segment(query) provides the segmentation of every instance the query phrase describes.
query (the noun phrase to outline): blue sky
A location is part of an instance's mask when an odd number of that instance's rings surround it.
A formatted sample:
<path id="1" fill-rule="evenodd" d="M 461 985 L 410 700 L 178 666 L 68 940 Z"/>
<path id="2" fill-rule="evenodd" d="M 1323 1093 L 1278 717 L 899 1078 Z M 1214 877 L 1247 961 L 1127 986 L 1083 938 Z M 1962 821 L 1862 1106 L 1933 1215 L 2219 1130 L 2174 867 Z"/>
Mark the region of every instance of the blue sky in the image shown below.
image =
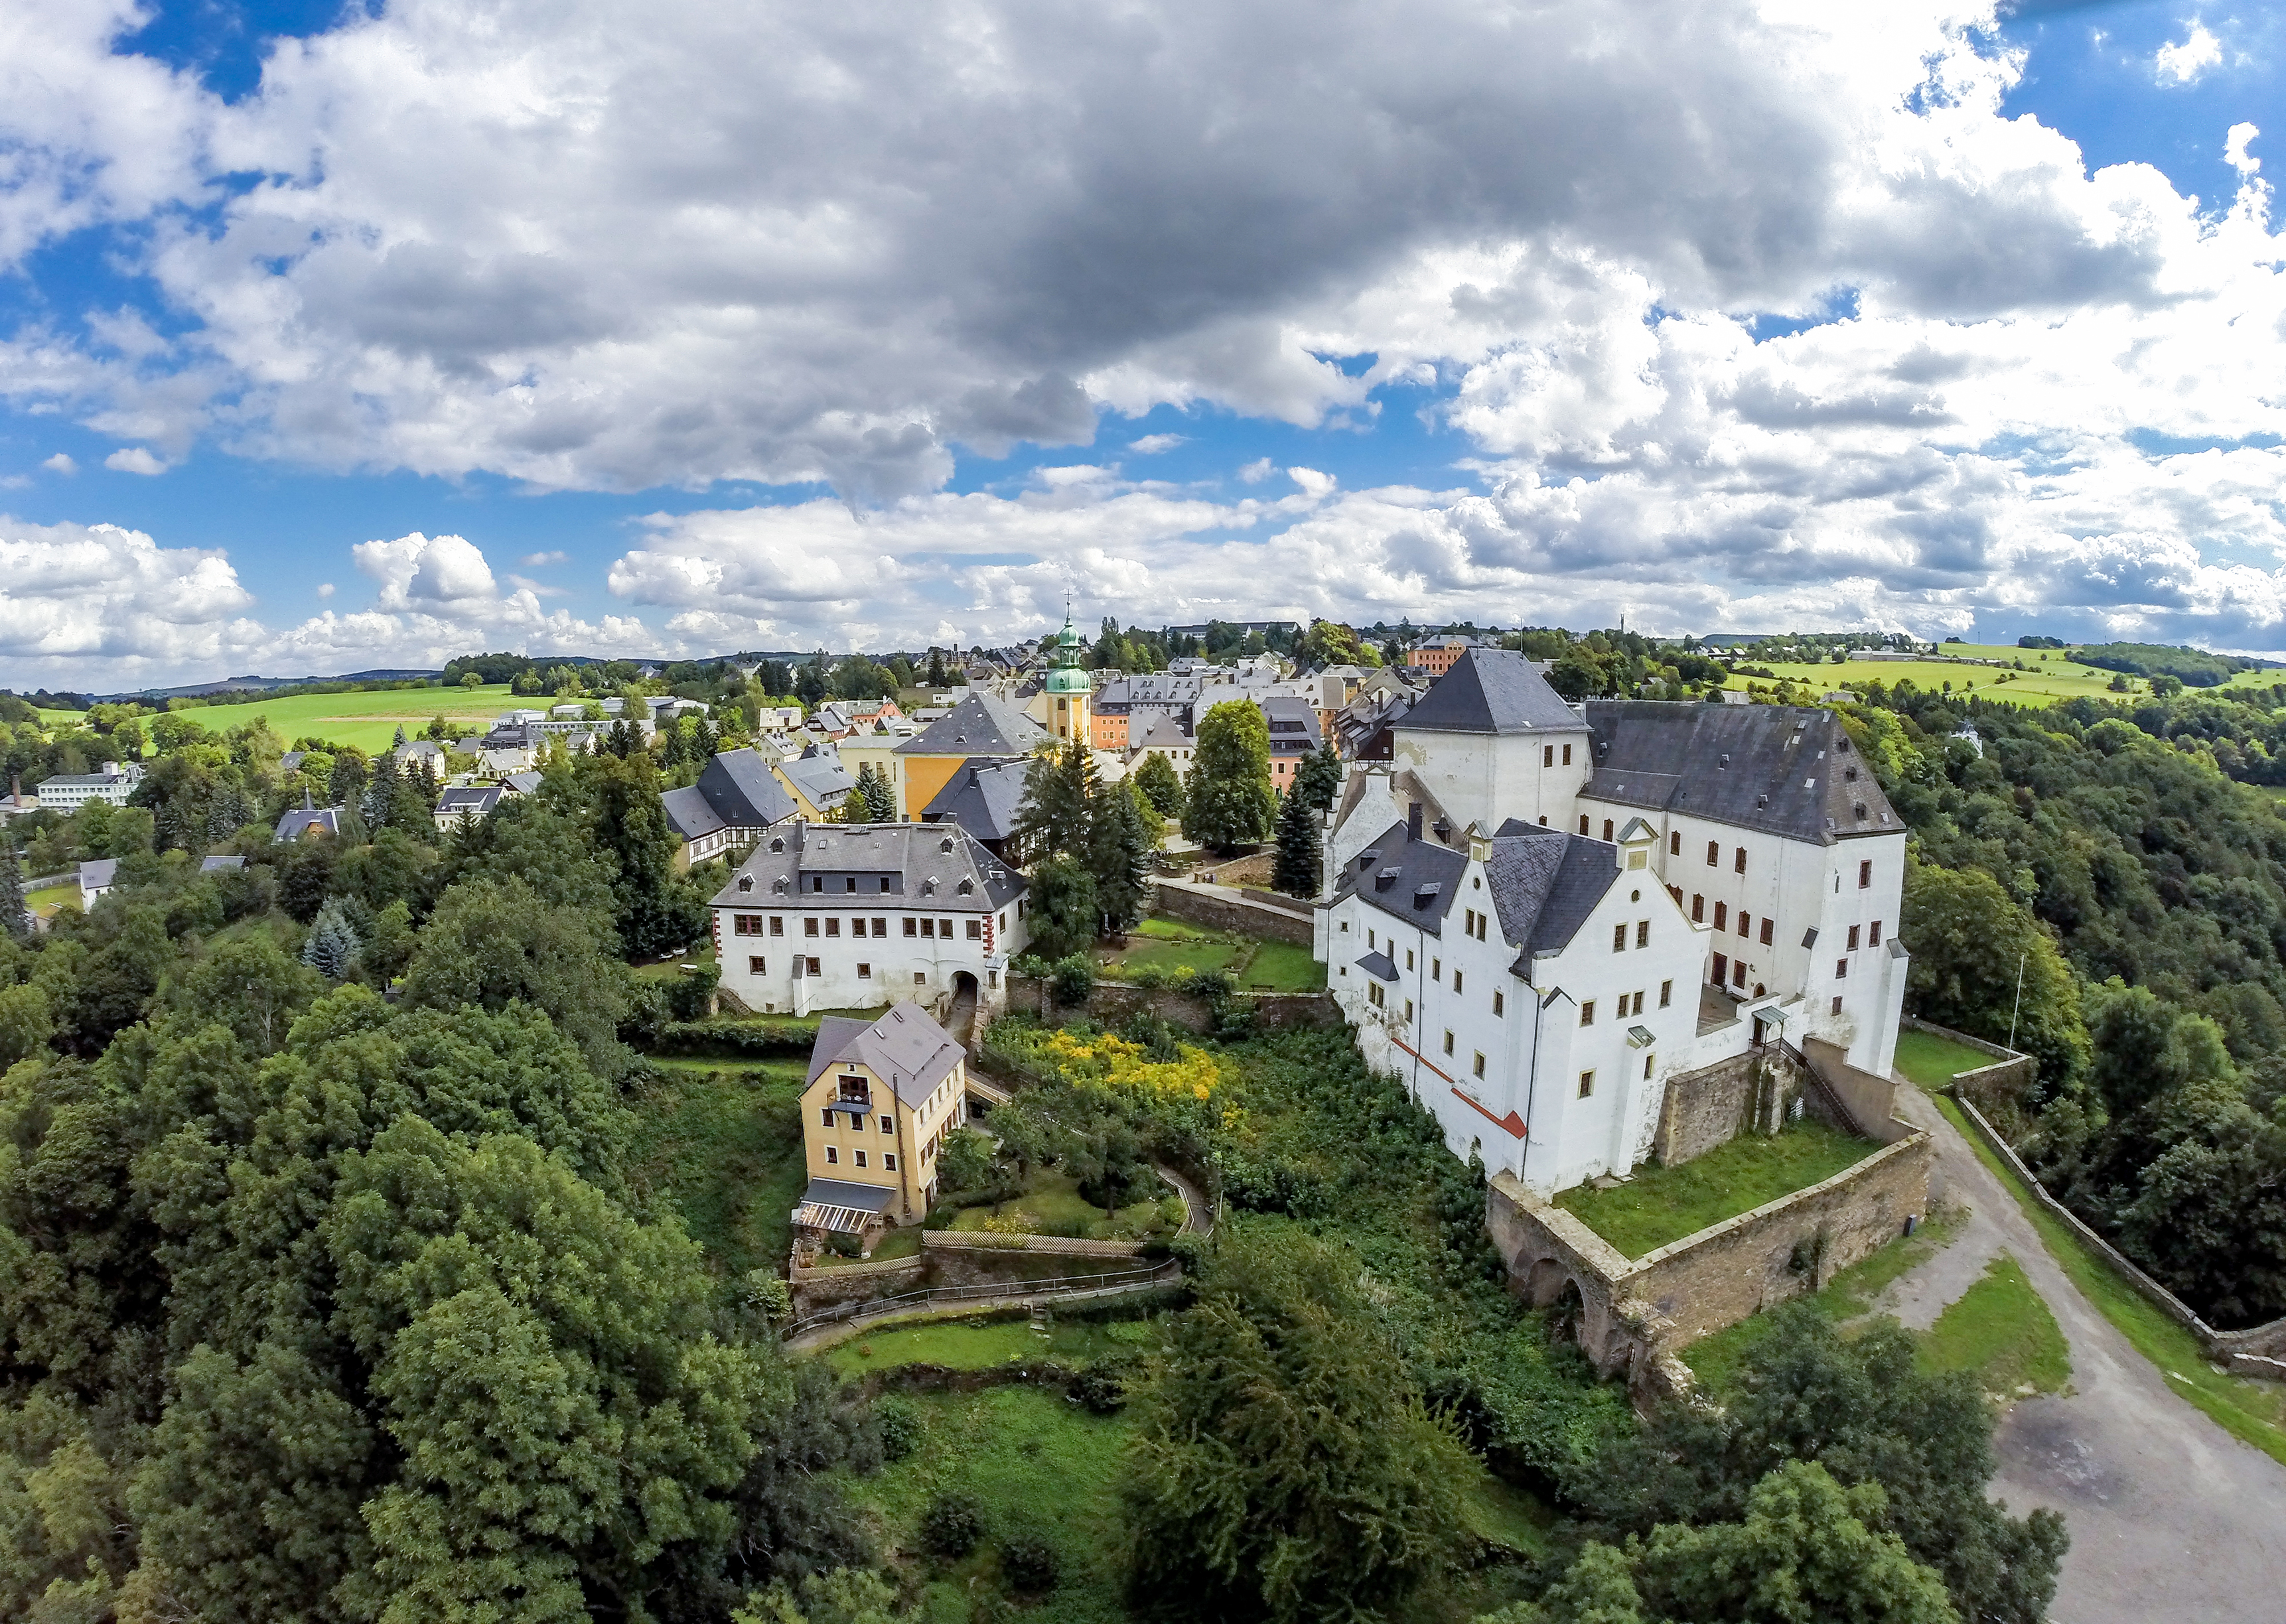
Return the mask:
<path id="1" fill-rule="evenodd" d="M 548 7 L 389 7 L 204 4 L 47 31 L 37 95 L 0 96 L 0 137 L 43 158 L 0 203 L 0 682 L 89 685 L 409 663 L 479 645 L 643 652 L 1018 636 L 1072 595 L 1087 619 L 1278 613 L 1710 629 L 1872 624 L 2006 637 L 2034 627 L 2284 648 L 2276 263 L 2262 158 L 2286 139 L 2278 14 L 2164 5 L 2022 5 L 1986 31 L 1934 14 L 1836 33 L 1765 11 L 1677 10 L 1670 64 L 1560 66 L 1589 34 L 1519 41 L 1466 5 L 1359 20 L 1291 90 L 1260 91 L 1285 7 L 1199 18 L 1170 3 L 1155 45 L 1007 10 L 1006 84 L 963 104 L 930 67 L 950 46 L 871 7 L 803 40 L 729 37 L 707 7 L 671 4 L 616 44 L 607 9 L 588 56 Z M 800 60 L 837 62 L 846 90 L 821 114 L 816 75 L 740 86 Z"/>

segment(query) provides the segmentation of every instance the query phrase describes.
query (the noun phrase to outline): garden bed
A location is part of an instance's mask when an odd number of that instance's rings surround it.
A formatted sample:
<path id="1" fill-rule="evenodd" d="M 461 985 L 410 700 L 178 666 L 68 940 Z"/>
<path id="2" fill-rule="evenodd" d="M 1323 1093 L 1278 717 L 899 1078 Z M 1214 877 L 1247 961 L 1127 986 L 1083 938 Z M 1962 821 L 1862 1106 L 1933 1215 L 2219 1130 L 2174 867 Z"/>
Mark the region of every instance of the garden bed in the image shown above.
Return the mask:
<path id="1" fill-rule="evenodd" d="M 1773 1135 L 1744 1134 L 1677 1167 L 1648 1166 L 1627 1182 L 1602 1189 L 1582 1185 L 1556 1196 L 1555 1204 L 1576 1218 L 1630 1260 L 1833 1177 L 1883 1147 L 1876 1141 L 1846 1134 L 1809 1118 Z"/>
<path id="2" fill-rule="evenodd" d="M 1098 954 L 1099 969 L 1111 979 L 1134 981 L 1148 973 L 1171 978 L 1183 973 L 1225 972 L 1241 989 L 1287 992 L 1316 992 L 1325 989 L 1324 971 L 1305 947 L 1231 933 L 1217 932 L 1168 918 L 1146 918 L 1131 932 L 1128 947 Z"/>
<path id="3" fill-rule="evenodd" d="M 1079 1195 L 1076 1179 L 1060 1171 L 1044 1171 L 1034 1173 L 1022 1193 L 997 1205 L 965 1207 L 948 1226 L 953 1231 L 1050 1235 L 1084 1240 L 1138 1241 L 1173 1234 L 1181 1224 L 1180 1198 L 1169 1190 L 1163 1200 L 1156 1197 L 1118 1209 L 1116 1216 L 1108 1219 L 1102 1208 Z"/>

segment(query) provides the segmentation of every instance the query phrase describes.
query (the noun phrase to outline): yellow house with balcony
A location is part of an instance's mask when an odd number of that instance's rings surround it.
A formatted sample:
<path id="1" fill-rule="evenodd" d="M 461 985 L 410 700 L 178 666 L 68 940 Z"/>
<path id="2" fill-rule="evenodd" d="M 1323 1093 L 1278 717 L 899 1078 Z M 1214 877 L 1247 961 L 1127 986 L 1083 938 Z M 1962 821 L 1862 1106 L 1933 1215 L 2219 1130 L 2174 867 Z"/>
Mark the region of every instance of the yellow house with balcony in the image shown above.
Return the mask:
<path id="1" fill-rule="evenodd" d="M 967 1120 L 966 1051 L 917 1003 L 893 1004 L 877 1021 L 823 1016 L 801 1100 L 808 1186 L 792 1217 L 798 1240 L 820 1241 L 833 1232 L 855 1236 L 864 1254 L 885 1228 L 921 1221 L 934 1202 L 937 1185 L 936 1162 L 945 1137 Z"/>

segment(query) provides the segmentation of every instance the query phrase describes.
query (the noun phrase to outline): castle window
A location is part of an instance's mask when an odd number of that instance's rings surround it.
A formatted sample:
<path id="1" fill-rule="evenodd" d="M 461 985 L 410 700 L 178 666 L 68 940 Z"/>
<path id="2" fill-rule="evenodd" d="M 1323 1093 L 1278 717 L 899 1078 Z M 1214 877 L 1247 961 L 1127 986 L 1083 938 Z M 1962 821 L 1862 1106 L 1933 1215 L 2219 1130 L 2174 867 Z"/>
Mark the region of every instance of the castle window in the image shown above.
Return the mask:
<path id="1" fill-rule="evenodd" d="M 1861 927 L 1853 924 L 1848 929 L 1847 949 L 1850 951 L 1859 950 L 1860 943 Z"/>
<path id="2" fill-rule="evenodd" d="M 1562 763 L 1566 766 L 1572 765 L 1573 745 L 1567 743 L 1562 746 Z"/>
<path id="3" fill-rule="evenodd" d="M 1662 1008 L 1670 1006 L 1673 984 L 1672 980 L 1662 981 L 1659 999 L 1659 1006 Z"/>
<path id="4" fill-rule="evenodd" d="M 1504 1017 L 1504 993 L 1496 989 L 1493 997 L 1493 1012 L 1495 1017 Z"/>
<path id="5" fill-rule="evenodd" d="M 1714 926 L 1718 933 L 1727 928 L 1727 903 L 1718 901 L 1714 906 Z"/>
<path id="6" fill-rule="evenodd" d="M 803 919 L 805 937 L 816 938 L 819 934 L 819 920 L 813 916 Z"/>
<path id="7" fill-rule="evenodd" d="M 1613 936 L 1612 951 L 1617 952 L 1626 950 L 1628 928 L 1623 922 L 1613 926 Z"/>
<path id="8" fill-rule="evenodd" d="M 903 934 L 906 937 L 915 937 L 918 933 L 918 923 L 912 917 L 905 917 L 903 921 Z"/>
<path id="9" fill-rule="evenodd" d="M 1738 917 L 1737 934 L 1743 937 L 1750 934 L 1751 915 L 1742 909 Z"/>
<path id="10" fill-rule="evenodd" d="M 1734 864 L 1734 872 L 1743 874 L 1746 871 L 1747 859 L 1746 848 L 1739 847 L 1735 849 Z"/>
<path id="11" fill-rule="evenodd" d="M 1602 839 L 1608 842 L 1613 839 L 1613 822 L 1610 819 L 1605 819 L 1603 824 Z"/>
<path id="12" fill-rule="evenodd" d="M 1449 1057 L 1454 1052 L 1454 1034 L 1447 1029 L 1443 1034 L 1443 1052 Z"/>
<path id="13" fill-rule="evenodd" d="M 845 879 L 845 894 L 855 894 L 858 888 L 858 881 L 854 876 Z"/>
<path id="14" fill-rule="evenodd" d="M 1694 923 L 1703 923 L 1705 918 L 1704 900 L 1703 895 L 1694 895 L 1691 900 L 1691 918 Z"/>
<path id="15" fill-rule="evenodd" d="M 1839 996 L 1834 996 L 1831 1001 L 1831 1015 L 1837 1017 L 1842 1013 L 1842 998 Z"/>
<path id="16" fill-rule="evenodd" d="M 1670 838 L 1670 855 L 1680 855 L 1682 837 L 1679 831 L 1671 832 Z"/>
<path id="17" fill-rule="evenodd" d="M 1733 967 L 1733 986 L 1743 989 L 1746 981 L 1747 967 L 1743 961 L 1735 961 Z"/>
<path id="18" fill-rule="evenodd" d="M 1552 745 L 1543 746 L 1543 768 L 1551 767 L 1555 765 L 1555 747 Z"/>
<path id="19" fill-rule="evenodd" d="M 966 939 L 981 942 L 982 934 L 981 920 L 971 918 L 966 922 Z"/>
<path id="20" fill-rule="evenodd" d="M 1580 819 L 1580 834 L 1586 837 L 1589 832 L 1590 828 L 1589 818 L 1588 815 L 1582 814 Z"/>
<path id="21" fill-rule="evenodd" d="M 860 962 L 856 966 L 856 973 L 859 979 L 871 979 L 871 966 L 870 963 Z"/>
<path id="22" fill-rule="evenodd" d="M 1870 888 L 1872 884 L 1872 863 L 1869 860 L 1860 861 L 1858 880 L 1859 888 Z"/>
<path id="23" fill-rule="evenodd" d="M 1707 844 L 1706 860 L 1708 866 L 1719 866 L 1720 855 L 1719 841 L 1710 840 Z"/>
<path id="24" fill-rule="evenodd" d="M 1655 1057 L 1647 1053 L 1644 1060 L 1643 1076 L 1644 1080 L 1650 1080 L 1651 1076 Z"/>
<path id="25" fill-rule="evenodd" d="M 1717 953 L 1713 956 L 1710 981 L 1718 987 L 1727 981 L 1729 972 L 1729 960 L 1726 955 Z"/>
<path id="26" fill-rule="evenodd" d="M 1650 921 L 1646 919 L 1636 922 L 1636 945 L 1639 949 L 1647 948 L 1650 926 Z"/>
<path id="27" fill-rule="evenodd" d="M 761 956 L 749 956 L 749 974 L 760 976 L 767 974 L 765 958 Z"/>
<path id="28" fill-rule="evenodd" d="M 784 934 L 784 916 L 770 916 L 769 934 L 774 937 L 782 937 Z"/>
<path id="29" fill-rule="evenodd" d="M 1869 946 L 1879 947 L 1881 942 L 1882 922 L 1875 919 L 1870 926 Z"/>
<path id="30" fill-rule="evenodd" d="M 1591 1097 L 1594 1088 L 1595 1073 L 1592 1069 L 1580 1073 L 1578 1097 L 1583 1099 Z"/>
<path id="31" fill-rule="evenodd" d="M 827 937 L 838 937 L 840 934 L 840 920 L 839 916 L 828 918 L 825 921 L 825 928 L 824 933 Z"/>
<path id="32" fill-rule="evenodd" d="M 1849 960 L 1845 958 L 1837 960 L 1834 974 L 1835 979 L 1845 979 L 1848 972 Z"/>
<path id="33" fill-rule="evenodd" d="M 1592 1026 L 1595 1022 L 1596 1004 L 1595 1000 L 1587 1000 L 1580 1005 L 1580 1013 L 1579 1024 L 1582 1027 Z"/>

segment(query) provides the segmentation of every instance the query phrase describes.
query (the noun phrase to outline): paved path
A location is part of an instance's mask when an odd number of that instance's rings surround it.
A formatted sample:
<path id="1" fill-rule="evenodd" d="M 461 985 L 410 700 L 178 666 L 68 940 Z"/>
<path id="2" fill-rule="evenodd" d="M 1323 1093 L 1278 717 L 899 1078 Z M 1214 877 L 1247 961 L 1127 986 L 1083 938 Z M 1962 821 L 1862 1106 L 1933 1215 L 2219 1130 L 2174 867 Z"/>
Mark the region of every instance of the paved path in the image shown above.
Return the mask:
<path id="1" fill-rule="evenodd" d="M 2170 1390 L 2164 1377 L 2079 1293 L 2050 1255 L 2021 1207 L 1923 1094 L 1901 1084 L 1898 1111 L 1933 1136 L 1936 1152 L 1935 1199 L 1971 1209 L 1960 1238 L 1891 1287 L 1878 1306 L 1922 1328 L 1975 1281 L 1998 1250 L 2013 1253 L 2053 1312 L 2071 1349 L 2071 1393 L 2019 1401 L 2002 1422 L 1996 1441 L 2001 1463 L 1993 1491 L 2016 1512 L 2043 1505 L 2064 1513 L 2072 1538 L 2050 1616 L 2055 1624 L 2150 1624 L 2151 1620 L 2219 1624 L 2286 1619 L 2286 1466 L 2235 1439 Z"/>

